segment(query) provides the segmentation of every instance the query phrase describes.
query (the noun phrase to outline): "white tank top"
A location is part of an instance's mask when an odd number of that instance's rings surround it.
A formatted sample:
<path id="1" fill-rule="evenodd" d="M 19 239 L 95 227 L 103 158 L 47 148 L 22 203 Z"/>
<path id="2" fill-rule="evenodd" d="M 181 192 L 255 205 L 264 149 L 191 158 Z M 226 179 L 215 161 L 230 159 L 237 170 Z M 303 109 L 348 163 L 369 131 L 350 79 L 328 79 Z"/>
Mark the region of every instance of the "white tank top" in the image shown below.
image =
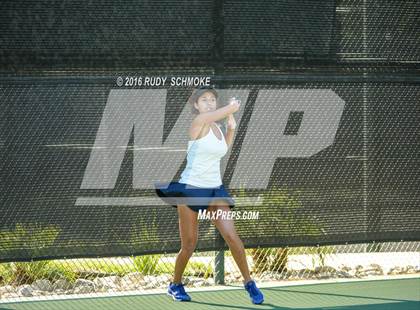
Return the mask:
<path id="1" fill-rule="evenodd" d="M 199 187 L 217 187 L 222 185 L 220 170 L 220 159 L 228 152 L 228 147 L 224 135 L 216 124 L 216 126 L 221 134 L 221 140 L 218 139 L 210 125 L 209 131 L 207 135 L 198 139 L 188 141 L 187 162 L 186 167 L 182 173 L 179 182 Z"/>

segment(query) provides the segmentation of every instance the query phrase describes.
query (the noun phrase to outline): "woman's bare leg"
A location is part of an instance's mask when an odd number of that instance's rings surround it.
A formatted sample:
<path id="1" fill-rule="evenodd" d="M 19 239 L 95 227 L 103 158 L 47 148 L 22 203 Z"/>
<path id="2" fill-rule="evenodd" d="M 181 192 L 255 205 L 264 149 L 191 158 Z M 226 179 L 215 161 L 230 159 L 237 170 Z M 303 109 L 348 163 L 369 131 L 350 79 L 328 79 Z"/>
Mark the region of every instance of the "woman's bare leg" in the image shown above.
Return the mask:
<path id="1" fill-rule="evenodd" d="M 182 275 L 188 262 L 194 251 L 197 243 L 198 237 L 198 224 L 197 213 L 192 210 L 186 205 L 178 205 L 177 209 L 179 217 L 179 229 L 181 241 L 181 249 L 176 257 L 174 277 L 172 282 L 177 283 L 181 283 L 182 279 Z"/>
<path id="2" fill-rule="evenodd" d="M 251 280 L 248 264 L 246 259 L 245 250 L 242 242 L 237 233 L 232 219 L 224 219 L 220 217 L 215 220 L 212 220 L 213 223 L 219 231 L 228 245 L 234 259 L 244 279 L 244 284 Z M 230 209 L 229 205 L 224 202 L 217 202 L 209 206 L 208 211 L 217 211 L 217 209 L 222 209 L 222 211 L 229 211 Z"/>

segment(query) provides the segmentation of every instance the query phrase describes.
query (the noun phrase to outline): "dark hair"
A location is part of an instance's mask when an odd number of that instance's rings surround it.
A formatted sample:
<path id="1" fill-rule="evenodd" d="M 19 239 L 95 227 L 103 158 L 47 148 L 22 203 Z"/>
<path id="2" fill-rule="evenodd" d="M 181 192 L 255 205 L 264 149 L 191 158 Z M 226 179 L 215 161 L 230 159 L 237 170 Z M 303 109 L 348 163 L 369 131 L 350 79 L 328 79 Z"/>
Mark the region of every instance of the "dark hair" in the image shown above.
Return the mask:
<path id="1" fill-rule="evenodd" d="M 218 94 L 214 87 L 210 86 L 203 86 L 201 87 L 193 90 L 193 91 L 190 97 L 189 97 L 188 101 L 192 106 L 192 112 L 193 114 L 197 114 L 199 113 L 197 109 L 194 107 L 194 103 L 198 101 L 199 97 L 205 93 L 205 92 L 209 92 L 213 93 L 217 100 L 218 96 Z"/>

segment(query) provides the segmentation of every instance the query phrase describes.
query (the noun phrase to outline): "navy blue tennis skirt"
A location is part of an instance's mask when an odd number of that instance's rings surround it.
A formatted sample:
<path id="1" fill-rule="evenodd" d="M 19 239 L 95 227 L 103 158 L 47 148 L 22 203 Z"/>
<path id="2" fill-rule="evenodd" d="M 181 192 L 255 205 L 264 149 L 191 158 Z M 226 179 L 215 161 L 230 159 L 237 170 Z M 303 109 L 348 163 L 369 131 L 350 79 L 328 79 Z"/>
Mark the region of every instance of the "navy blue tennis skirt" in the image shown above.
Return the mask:
<path id="1" fill-rule="evenodd" d="M 223 184 L 217 187 L 209 188 L 204 188 L 177 182 L 167 182 L 165 183 L 155 183 L 155 190 L 158 196 L 164 201 L 174 207 L 180 204 L 184 204 L 194 211 L 197 211 L 207 209 L 212 200 L 221 199 L 225 201 L 229 204 L 230 208 L 234 207 L 235 202 Z"/>

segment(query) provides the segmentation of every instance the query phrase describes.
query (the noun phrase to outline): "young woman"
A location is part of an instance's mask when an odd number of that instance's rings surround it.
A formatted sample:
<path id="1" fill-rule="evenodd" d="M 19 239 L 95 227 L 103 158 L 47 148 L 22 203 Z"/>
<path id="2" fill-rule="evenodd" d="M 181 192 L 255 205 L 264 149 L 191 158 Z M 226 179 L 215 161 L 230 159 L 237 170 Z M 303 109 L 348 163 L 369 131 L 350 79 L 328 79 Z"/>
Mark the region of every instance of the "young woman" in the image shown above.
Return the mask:
<path id="1" fill-rule="evenodd" d="M 232 98 L 227 106 L 217 108 L 217 101 L 218 95 L 215 89 L 208 87 L 194 90 L 189 100 L 195 116 L 189 130 L 190 139 L 188 143 L 187 164 L 178 182 L 171 182 L 166 187 L 156 186 L 156 192 L 162 199 L 178 209 L 179 221 L 179 227 L 181 242 L 181 248 L 176 259 L 174 276 L 168 287 L 168 293 L 175 301 L 190 301 L 191 297 L 187 294 L 181 281 L 182 275 L 187 264 L 195 249 L 198 237 L 198 210 L 207 210 L 206 212 L 216 212 L 220 209 L 223 213 L 234 207 L 234 202 L 222 183 L 220 172 L 220 160 L 227 152 L 233 141 L 236 124 L 233 114 L 239 110 L 240 104 L 238 100 Z M 258 304 L 263 303 L 263 295 L 256 285 L 255 281 L 251 279 L 243 244 L 235 229 L 233 220 L 220 217 L 211 221 L 220 232 L 229 247 L 242 275 L 245 288 L 248 292 L 252 302 Z M 225 136 L 216 122 L 227 118 L 227 131 Z"/>

